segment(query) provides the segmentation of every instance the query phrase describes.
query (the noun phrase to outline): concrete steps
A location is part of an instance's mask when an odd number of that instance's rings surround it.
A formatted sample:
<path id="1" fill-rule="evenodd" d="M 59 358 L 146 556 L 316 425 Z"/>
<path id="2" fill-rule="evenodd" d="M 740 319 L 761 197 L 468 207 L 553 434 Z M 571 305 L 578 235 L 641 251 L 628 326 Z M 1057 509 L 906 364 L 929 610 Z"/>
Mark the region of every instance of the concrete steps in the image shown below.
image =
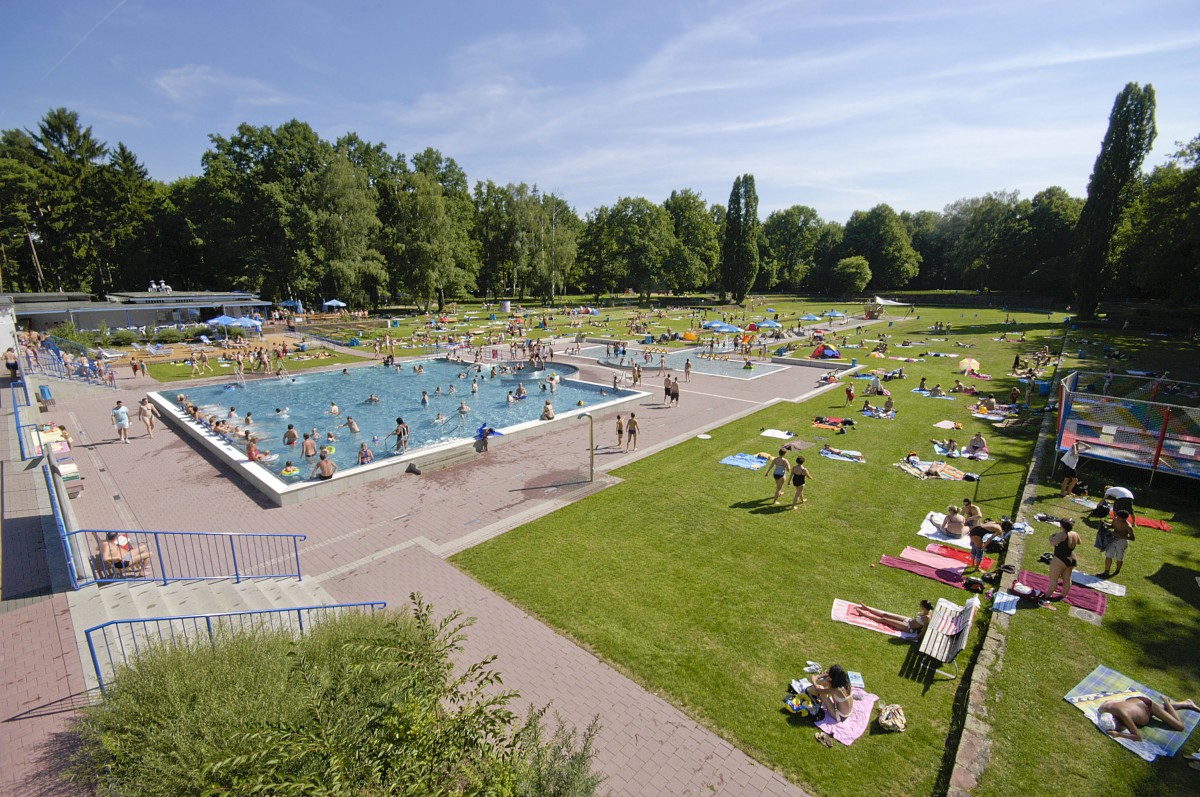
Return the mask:
<path id="1" fill-rule="evenodd" d="M 88 689 L 99 686 L 85 631 L 112 620 L 161 618 L 330 605 L 338 602 L 314 579 L 272 579 L 235 581 L 228 579 L 212 581 L 182 581 L 168 583 L 119 583 L 90 586 L 67 594 Z M 140 626 L 127 627 L 119 634 L 109 634 L 106 648 L 97 652 L 101 668 L 107 680 L 111 672 L 111 660 L 120 658 L 121 652 L 145 645 L 146 635 Z M 181 621 L 166 621 L 176 630 L 186 627 Z"/>

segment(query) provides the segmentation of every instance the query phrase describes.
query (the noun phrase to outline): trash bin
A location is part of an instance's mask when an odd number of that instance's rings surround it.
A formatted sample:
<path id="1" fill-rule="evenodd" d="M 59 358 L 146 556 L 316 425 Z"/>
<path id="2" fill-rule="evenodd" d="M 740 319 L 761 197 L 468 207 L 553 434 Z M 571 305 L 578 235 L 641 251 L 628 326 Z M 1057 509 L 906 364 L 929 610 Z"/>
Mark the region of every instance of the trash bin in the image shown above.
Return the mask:
<path id="1" fill-rule="evenodd" d="M 852 358 L 852 367 L 856 367 L 857 365 L 857 358 Z"/>
<path id="2" fill-rule="evenodd" d="M 1050 394 L 1051 384 L 1051 380 L 1037 380 L 1035 383 L 1041 396 L 1047 396 Z"/>

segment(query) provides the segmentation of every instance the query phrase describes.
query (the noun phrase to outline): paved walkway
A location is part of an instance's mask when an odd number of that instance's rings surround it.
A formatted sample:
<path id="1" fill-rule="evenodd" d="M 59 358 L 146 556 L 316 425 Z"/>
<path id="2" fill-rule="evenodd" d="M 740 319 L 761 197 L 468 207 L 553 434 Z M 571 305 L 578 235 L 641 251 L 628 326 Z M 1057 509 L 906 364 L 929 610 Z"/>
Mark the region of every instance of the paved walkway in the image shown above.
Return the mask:
<path id="1" fill-rule="evenodd" d="M 608 470 L 782 398 L 799 398 L 813 390 L 819 370 L 796 366 L 749 382 L 697 374 L 683 388 L 679 408 L 661 406 L 655 379 L 647 373 L 648 395 L 633 408 L 642 423 L 642 449 L 634 455 L 615 451 L 612 428 L 616 410 L 596 418 L 597 483 L 588 484 L 587 423 L 560 425 L 537 437 L 494 441 L 491 452 L 463 465 L 419 476 L 399 474 L 359 490 L 278 508 L 168 426 L 149 439 L 135 426 L 131 445 L 116 443 L 108 413 L 117 397 L 129 403 L 158 384 L 121 375 L 120 391 L 91 392 L 60 404 L 50 415 L 76 432 L 76 457 L 87 488 L 71 504 L 82 527 L 243 532 L 300 532 L 309 536 L 300 553 L 305 577 L 315 577 L 339 600 L 387 599 L 393 606 L 405 605 L 409 592 L 421 592 L 442 611 L 457 609 L 479 619 L 470 633 L 466 655 L 473 660 L 494 653 L 506 687 L 519 691 L 524 702 L 550 707 L 579 728 L 600 714 L 597 765 L 615 795 L 747 795 L 804 793 L 657 697 L 445 562 L 443 558 L 605 486 Z M 29 634 L 40 640 L 34 645 L 0 614 L 0 632 L 5 640 L 5 670 L 50 677 L 44 663 L 57 662 L 56 688 L 37 691 L 41 706 L 69 705 L 82 668 L 61 595 L 28 607 Z M 45 747 L 59 724 L 42 721 L 27 726 L 25 754 L 13 755 L 3 783 L 20 784 L 39 768 L 27 753 L 35 743 Z M 611 370 L 568 359 L 594 381 L 610 381 Z M 0 709 L 8 722 L 22 710 L 6 688 Z"/>

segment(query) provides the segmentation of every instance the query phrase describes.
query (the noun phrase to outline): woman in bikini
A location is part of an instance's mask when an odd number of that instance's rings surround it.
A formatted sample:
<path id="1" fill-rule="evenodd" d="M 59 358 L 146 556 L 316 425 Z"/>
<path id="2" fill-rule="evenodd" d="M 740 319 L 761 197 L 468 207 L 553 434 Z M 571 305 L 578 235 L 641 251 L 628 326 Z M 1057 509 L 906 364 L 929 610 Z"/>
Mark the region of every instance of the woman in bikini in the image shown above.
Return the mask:
<path id="1" fill-rule="evenodd" d="M 947 507 L 946 514 L 940 527 L 942 532 L 947 536 L 956 538 L 960 538 L 964 535 L 965 527 L 965 520 L 957 506 L 952 505 Z"/>
<path id="2" fill-rule="evenodd" d="M 773 505 L 778 505 L 783 490 L 786 483 L 787 478 L 791 471 L 791 466 L 786 457 L 786 453 L 784 449 L 780 449 L 777 456 L 770 461 L 766 474 L 770 474 L 775 478 L 776 488 L 774 496 Z"/>
<path id="3" fill-rule="evenodd" d="M 791 475 L 792 483 L 795 488 L 795 493 L 792 506 L 793 511 L 797 508 L 798 503 L 808 502 L 804 495 L 805 482 L 812 476 L 804 464 L 806 459 L 802 456 L 798 456 L 794 465 L 791 470 Z"/>
<path id="4" fill-rule="evenodd" d="M 809 697 L 818 702 L 827 714 L 833 716 L 836 722 L 841 722 L 848 718 L 853 711 L 854 701 L 847 671 L 839 665 L 833 665 L 829 670 L 816 676 L 812 685 L 806 691 Z"/>
<path id="5" fill-rule="evenodd" d="M 1049 541 L 1054 547 L 1049 569 L 1049 585 L 1047 599 L 1052 600 L 1063 600 L 1069 595 L 1072 582 L 1072 573 L 1077 563 L 1073 552 L 1080 542 L 1080 537 L 1073 529 L 1073 522 L 1069 519 L 1059 520 L 1060 530 L 1049 537 Z M 1053 594 L 1061 581 L 1063 590 L 1058 597 Z"/>
<path id="6" fill-rule="evenodd" d="M 932 612 L 934 608 L 933 604 L 927 600 L 921 600 L 919 604 L 919 611 L 915 617 L 910 618 L 894 613 L 886 612 L 861 604 L 857 607 L 860 614 L 897 630 L 918 636 L 922 635 L 929 624 Z"/>

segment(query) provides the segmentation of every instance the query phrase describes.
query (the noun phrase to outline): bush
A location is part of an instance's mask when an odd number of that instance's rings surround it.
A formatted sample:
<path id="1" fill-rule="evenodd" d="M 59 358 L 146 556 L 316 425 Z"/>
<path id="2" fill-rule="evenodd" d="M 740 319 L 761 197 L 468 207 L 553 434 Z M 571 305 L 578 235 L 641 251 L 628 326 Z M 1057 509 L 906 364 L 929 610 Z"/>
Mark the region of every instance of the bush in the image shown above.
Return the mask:
<path id="1" fill-rule="evenodd" d="M 140 340 L 141 336 L 136 330 L 123 329 L 119 329 L 112 332 L 109 337 L 111 344 L 115 346 L 128 346 Z"/>
<path id="2" fill-rule="evenodd" d="M 497 690 L 500 676 L 490 669 L 491 657 L 459 671 L 452 660 L 465 638 L 458 612 L 436 623 L 430 606 L 414 595 L 410 611 L 345 616 L 322 623 L 297 641 L 282 632 L 236 633 L 188 645 L 153 647 L 117 675 L 98 703 L 87 708 L 74 728 L 81 744 L 67 775 L 100 795 L 163 795 L 226 793 L 358 795 L 459 794 L 585 796 L 594 794 L 599 780 L 590 770 L 595 723 L 578 739 L 560 723 L 548 742 L 541 728 L 542 712 L 533 712 L 520 728 L 507 705 L 516 694 Z"/>
<path id="3" fill-rule="evenodd" d="M 191 325 L 184 332 L 185 339 L 190 340 L 198 339 L 202 335 L 207 335 L 211 329 L 206 325 Z"/>
<path id="4" fill-rule="evenodd" d="M 156 330 L 152 339 L 154 343 L 169 344 L 179 343 L 184 340 L 184 336 L 183 332 L 173 327 L 168 327 Z"/>

